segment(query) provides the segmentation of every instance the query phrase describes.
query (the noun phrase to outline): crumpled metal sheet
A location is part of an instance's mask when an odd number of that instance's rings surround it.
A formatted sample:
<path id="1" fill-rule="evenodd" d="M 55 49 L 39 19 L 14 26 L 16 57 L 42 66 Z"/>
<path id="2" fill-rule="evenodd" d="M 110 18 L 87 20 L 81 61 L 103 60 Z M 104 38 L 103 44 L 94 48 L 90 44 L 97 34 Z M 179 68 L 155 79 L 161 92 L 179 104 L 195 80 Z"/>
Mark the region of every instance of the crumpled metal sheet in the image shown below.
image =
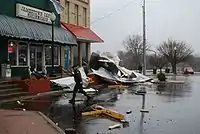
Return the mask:
<path id="1" fill-rule="evenodd" d="M 109 56 L 103 55 L 99 58 L 103 58 L 105 60 L 100 60 L 98 61 L 102 64 L 99 65 L 102 65 L 98 70 L 92 69 L 92 74 L 99 76 L 106 81 L 111 82 L 117 82 L 126 83 L 128 84 L 135 83 L 145 82 L 152 79 L 148 77 L 138 73 L 132 70 L 129 70 L 123 67 L 119 66 L 119 62 L 120 60 L 118 56 Z M 106 65 L 108 66 L 104 66 L 104 64 Z M 110 57 L 112 58 L 109 58 Z"/>
<path id="2" fill-rule="evenodd" d="M 130 83 L 136 83 L 137 82 L 136 79 L 121 78 L 117 78 L 119 77 L 112 74 L 112 73 L 101 67 L 99 70 L 91 70 L 94 71 L 90 74 L 94 74 L 98 76 L 99 76 L 106 81 L 111 82 L 115 82 Z"/>
<path id="3" fill-rule="evenodd" d="M 113 82 L 117 81 L 116 77 L 110 72 L 105 69 L 105 68 L 102 67 L 97 70 L 93 70 L 92 68 L 92 73 L 90 74 L 94 74 L 99 76 L 104 79 L 110 81 L 108 82 Z"/>

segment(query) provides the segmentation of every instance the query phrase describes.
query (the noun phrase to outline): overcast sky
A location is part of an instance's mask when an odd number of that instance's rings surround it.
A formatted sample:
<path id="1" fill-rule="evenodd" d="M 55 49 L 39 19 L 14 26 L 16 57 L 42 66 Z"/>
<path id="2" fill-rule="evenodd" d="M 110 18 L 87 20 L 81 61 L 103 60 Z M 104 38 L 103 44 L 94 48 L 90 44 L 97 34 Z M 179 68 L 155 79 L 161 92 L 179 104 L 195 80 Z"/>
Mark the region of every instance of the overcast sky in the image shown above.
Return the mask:
<path id="1" fill-rule="evenodd" d="M 147 41 L 152 44 L 152 49 L 159 45 L 162 41 L 166 40 L 170 37 L 177 40 L 182 40 L 186 42 L 192 46 L 196 53 L 200 54 L 200 0 L 146 0 L 146 14 L 147 36 Z M 119 50 L 123 50 L 122 41 L 130 34 L 142 34 L 142 0 L 91 0 L 91 27 L 97 34 L 103 38 L 104 42 L 99 44 L 93 44 L 92 51 L 96 51 L 98 50 L 102 52 L 109 51 L 115 53 Z M 112 12 L 114 11 L 113 15 L 102 19 L 98 19 Z M 129 6 L 123 8 L 126 4 L 132 2 Z M 118 8 L 122 8 L 120 11 L 116 12 Z"/>

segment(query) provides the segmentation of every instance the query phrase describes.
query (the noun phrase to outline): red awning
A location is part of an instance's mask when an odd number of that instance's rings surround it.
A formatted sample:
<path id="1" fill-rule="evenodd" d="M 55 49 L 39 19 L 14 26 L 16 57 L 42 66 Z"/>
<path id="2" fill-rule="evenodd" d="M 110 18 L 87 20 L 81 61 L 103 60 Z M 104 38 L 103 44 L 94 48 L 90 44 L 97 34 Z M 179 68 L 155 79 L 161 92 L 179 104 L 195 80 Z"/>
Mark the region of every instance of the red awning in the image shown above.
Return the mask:
<path id="1" fill-rule="evenodd" d="M 61 21 L 62 26 L 68 30 L 73 34 L 74 34 L 74 37 L 75 35 L 77 39 L 81 40 L 85 40 L 89 42 L 94 42 L 92 43 L 97 42 L 103 42 L 103 40 L 95 33 L 91 30 L 91 29 L 75 25 L 62 22 Z"/>

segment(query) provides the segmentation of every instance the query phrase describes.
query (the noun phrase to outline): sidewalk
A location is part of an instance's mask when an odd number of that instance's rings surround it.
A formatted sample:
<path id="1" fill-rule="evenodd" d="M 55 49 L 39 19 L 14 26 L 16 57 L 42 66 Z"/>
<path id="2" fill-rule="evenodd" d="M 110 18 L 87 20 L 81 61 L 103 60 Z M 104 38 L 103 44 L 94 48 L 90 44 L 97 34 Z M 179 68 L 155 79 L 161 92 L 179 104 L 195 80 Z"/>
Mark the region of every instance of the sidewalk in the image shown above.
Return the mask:
<path id="1" fill-rule="evenodd" d="M 0 105 L 4 103 L 17 101 L 20 100 L 32 99 L 41 97 L 46 96 L 55 96 L 59 95 L 57 96 L 64 94 L 65 93 L 69 93 L 73 91 L 64 90 L 60 90 L 58 91 L 53 91 L 49 92 L 39 93 L 35 95 L 31 95 L 18 97 L 12 99 L 2 100 L 0 101 Z"/>
<path id="2" fill-rule="evenodd" d="M 42 113 L 33 111 L 24 111 L 6 110 L 0 110 L 0 134 L 65 134 L 65 132 L 54 124 L 53 122 L 44 115 Z"/>

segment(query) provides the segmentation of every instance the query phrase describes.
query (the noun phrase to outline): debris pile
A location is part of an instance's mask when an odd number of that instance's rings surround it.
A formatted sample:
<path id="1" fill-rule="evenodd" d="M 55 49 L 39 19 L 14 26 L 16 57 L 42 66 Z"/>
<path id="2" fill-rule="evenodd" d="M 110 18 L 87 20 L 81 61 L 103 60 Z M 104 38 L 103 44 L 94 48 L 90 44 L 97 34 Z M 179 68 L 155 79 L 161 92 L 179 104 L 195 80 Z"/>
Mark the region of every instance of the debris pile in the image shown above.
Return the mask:
<path id="1" fill-rule="evenodd" d="M 119 65 L 120 60 L 118 56 L 106 55 L 100 55 L 96 53 L 92 53 L 89 65 L 92 71 L 89 76 L 93 75 L 93 77 L 97 77 L 104 81 L 105 82 L 115 84 L 121 84 L 126 85 L 130 84 L 147 82 L 152 80 L 152 79 L 148 77 L 136 72 L 132 70 L 129 70 Z"/>
<path id="2" fill-rule="evenodd" d="M 84 88 L 87 88 L 89 85 L 92 86 L 103 84 L 114 85 L 132 85 L 136 83 L 141 83 L 150 82 L 152 79 L 137 72 L 132 70 L 129 70 L 119 65 L 120 60 L 118 56 L 106 55 L 100 55 L 96 53 L 93 52 L 91 55 L 90 61 L 88 65 L 89 65 L 90 72 L 86 74 L 83 67 L 80 67 L 79 70 L 81 73 L 83 81 L 84 85 L 83 83 Z M 75 84 L 73 77 L 64 77 L 66 78 L 62 78 L 51 80 L 51 81 L 67 89 L 71 89 L 72 90 Z"/>

